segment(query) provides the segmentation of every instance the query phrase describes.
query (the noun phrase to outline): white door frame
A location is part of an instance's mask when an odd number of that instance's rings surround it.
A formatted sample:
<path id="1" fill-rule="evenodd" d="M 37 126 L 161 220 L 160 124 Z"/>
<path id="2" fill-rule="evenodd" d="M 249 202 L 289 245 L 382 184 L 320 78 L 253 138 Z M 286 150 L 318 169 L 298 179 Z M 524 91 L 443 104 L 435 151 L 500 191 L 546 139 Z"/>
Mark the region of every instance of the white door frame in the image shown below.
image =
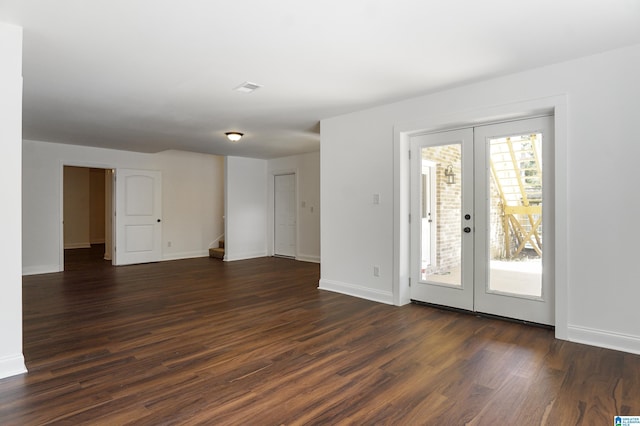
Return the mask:
<path id="1" fill-rule="evenodd" d="M 568 200 L 568 182 L 567 129 L 568 125 L 567 98 L 566 93 L 554 96 L 522 101 L 495 106 L 490 106 L 443 115 L 435 115 L 427 119 L 413 122 L 395 123 L 394 128 L 394 219 L 393 300 L 396 305 L 410 304 L 409 278 L 410 274 L 410 233 L 409 224 L 410 202 L 410 174 L 409 141 L 411 136 L 415 134 L 449 130 L 543 115 L 554 115 L 554 160 L 555 184 L 554 191 L 555 209 L 554 213 L 555 225 L 555 248 L 554 252 L 555 274 L 555 336 L 560 339 L 568 340 L 568 272 L 567 268 L 568 248 Z"/>
<path id="2" fill-rule="evenodd" d="M 298 256 L 300 244 L 299 230 L 300 218 L 300 211 L 298 203 L 299 198 L 299 174 L 297 168 L 291 168 L 289 169 L 280 169 L 269 171 L 268 176 L 268 215 L 267 219 L 268 223 L 267 230 L 268 246 L 268 256 L 273 256 L 275 252 L 275 237 L 274 233 L 275 213 L 275 187 L 274 189 L 275 176 L 280 175 L 286 175 L 295 174 L 296 221 L 296 254 L 295 258 L 298 259 Z"/>

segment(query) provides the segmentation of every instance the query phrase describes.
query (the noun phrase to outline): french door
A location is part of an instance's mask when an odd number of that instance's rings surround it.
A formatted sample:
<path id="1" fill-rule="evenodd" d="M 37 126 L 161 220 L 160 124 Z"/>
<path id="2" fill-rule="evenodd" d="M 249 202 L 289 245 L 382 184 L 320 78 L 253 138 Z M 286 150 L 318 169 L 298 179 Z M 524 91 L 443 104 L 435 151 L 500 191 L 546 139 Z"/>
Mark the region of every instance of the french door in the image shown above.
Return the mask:
<path id="1" fill-rule="evenodd" d="M 413 136 L 411 140 L 412 163 L 411 194 L 411 299 L 418 301 L 545 324 L 554 324 L 553 247 L 553 181 L 552 177 L 553 117 L 542 117 L 471 128 Z"/>

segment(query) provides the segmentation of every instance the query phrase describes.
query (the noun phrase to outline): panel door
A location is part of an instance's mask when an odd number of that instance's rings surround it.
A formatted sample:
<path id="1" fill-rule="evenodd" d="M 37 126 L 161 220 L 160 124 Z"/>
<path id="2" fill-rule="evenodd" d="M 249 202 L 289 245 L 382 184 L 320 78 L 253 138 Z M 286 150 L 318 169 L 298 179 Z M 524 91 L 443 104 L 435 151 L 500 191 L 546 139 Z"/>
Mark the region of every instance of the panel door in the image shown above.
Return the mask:
<path id="1" fill-rule="evenodd" d="M 274 175 L 274 254 L 279 256 L 296 257 L 296 228 L 297 224 L 296 213 L 296 174 L 287 174 L 283 175 Z"/>
<path id="2" fill-rule="evenodd" d="M 162 260 L 162 228 L 161 173 L 157 171 L 122 169 L 117 169 L 115 173 L 116 177 L 115 256 L 115 265 L 121 265 L 153 262 Z"/>

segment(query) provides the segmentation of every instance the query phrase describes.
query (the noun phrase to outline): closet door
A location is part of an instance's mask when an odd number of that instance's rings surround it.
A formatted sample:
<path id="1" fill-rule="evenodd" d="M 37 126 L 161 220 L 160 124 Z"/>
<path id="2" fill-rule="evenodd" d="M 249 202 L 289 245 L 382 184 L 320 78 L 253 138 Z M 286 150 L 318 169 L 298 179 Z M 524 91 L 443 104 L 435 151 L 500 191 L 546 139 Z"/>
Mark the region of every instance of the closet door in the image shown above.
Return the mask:
<path id="1" fill-rule="evenodd" d="M 297 223 L 296 216 L 296 174 L 274 175 L 274 254 L 279 256 L 296 257 L 296 227 Z"/>

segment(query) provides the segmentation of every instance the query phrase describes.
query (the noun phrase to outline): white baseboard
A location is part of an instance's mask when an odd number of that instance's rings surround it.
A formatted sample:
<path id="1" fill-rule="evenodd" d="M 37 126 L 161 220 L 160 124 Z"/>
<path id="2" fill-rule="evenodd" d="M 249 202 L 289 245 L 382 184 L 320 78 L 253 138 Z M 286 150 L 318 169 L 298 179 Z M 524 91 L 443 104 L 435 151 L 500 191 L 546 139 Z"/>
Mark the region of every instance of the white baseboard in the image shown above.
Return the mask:
<path id="1" fill-rule="evenodd" d="M 28 372 L 27 371 L 24 361 L 24 358 L 22 354 L 12 356 L 0 358 L 0 379 L 24 373 Z"/>
<path id="2" fill-rule="evenodd" d="M 105 239 L 103 238 L 99 238 L 91 241 L 91 244 L 105 244 Z"/>
<path id="3" fill-rule="evenodd" d="M 162 260 L 167 261 L 185 259 L 203 257 L 209 257 L 208 249 L 204 251 L 198 251 L 186 252 L 178 253 L 164 254 Z"/>
<path id="4" fill-rule="evenodd" d="M 74 249 L 91 248 L 91 244 L 88 242 L 85 242 L 81 243 L 65 243 L 64 245 L 64 249 Z"/>
<path id="5" fill-rule="evenodd" d="M 61 272 L 60 267 L 57 263 L 56 265 L 39 265 L 27 267 L 22 267 L 22 276 L 33 275 Z"/>
<path id="6" fill-rule="evenodd" d="M 324 290 L 331 291 L 357 297 L 377 302 L 393 305 L 393 296 L 392 292 L 388 291 L 377 290 L 353 284 L 346 283 L 324 279 L 321 279 L 319 283 L 319 289 Z"/>
<path id="7" fill-rule="evenodd" d="M 320 256 L 317 256 L 300 254 L 296 257 L 296 260 L 301 261 L 315 263 L 320 263 Z"/>
<path id="8" fill-rule="evenodd" d="M 224 261 L 232 261 L 245 260 L 264 257 L 267 257 L 267 253 L 265 252 L 243 253 L 237 254 L 230 254 L 227 252 L 225 252 Z"/>
<path id="9" fill-rule="evenodd" d="M 580 343 L 636 354 L 640 354 L 640 336 L 635 336 L 601 330 L 584 327 L 574 326 L 568 325 L 568 340 L 573 342 Z"/>

